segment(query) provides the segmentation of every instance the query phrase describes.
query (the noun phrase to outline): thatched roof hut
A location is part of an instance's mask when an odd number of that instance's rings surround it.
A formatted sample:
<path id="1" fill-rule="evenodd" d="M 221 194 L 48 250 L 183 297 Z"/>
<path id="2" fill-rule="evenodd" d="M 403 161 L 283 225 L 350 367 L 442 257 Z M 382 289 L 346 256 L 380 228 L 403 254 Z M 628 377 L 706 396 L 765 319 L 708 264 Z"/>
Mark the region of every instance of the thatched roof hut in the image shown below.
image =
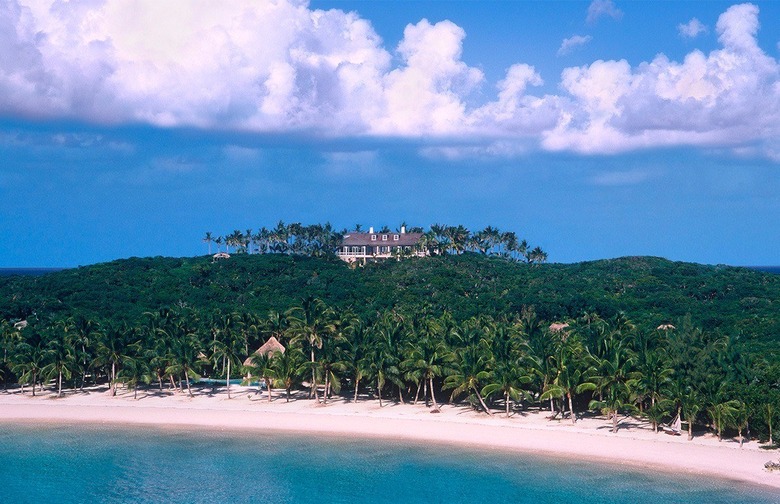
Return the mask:
<path id="1" fill-rule="evenodd" d="M 244 365 L 247 366 L 252 365 L 252 357 L 255 355 L 261 355 L 266 356 L 277 352 L 284 353 L 286 349 L 273 335 L 268 340 L 244 361 Z"/>
<path id="2" fill-rule="evenodd" d="M 657 330 L 665 330 L 663 331 L 669 330 L 673 330 L 677 328 L 674 325 L 667 323 L 663 324 L 662 324 L 657 327 Z"/>
<path id="3" fill-rule="evenodd" d="M 569 323 L 559 323 L 558 322 L 551 324 L 549 327 L 550 332 L 559 332 L 569 327 Z"/>

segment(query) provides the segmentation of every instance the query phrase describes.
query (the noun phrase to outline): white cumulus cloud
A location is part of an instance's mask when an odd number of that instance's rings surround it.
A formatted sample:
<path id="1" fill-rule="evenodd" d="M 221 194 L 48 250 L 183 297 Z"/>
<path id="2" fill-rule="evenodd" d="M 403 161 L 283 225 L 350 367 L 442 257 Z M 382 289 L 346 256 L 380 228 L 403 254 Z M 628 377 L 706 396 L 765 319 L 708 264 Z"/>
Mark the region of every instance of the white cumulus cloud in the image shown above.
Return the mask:
<path id="1" fill-rule="evenodd" d="M 572 37 L 566 38 L 563 40 L 561 45 L 556 54 L 559 56 L 565 55 L 570 53 L 577 48 L 585 45 L 591 41 L 592 37 L 589 35 L 585 36 L 577 35 L 573 35 Z"/>
<path id="2" fill-rule="evenodd" d="M 678 31 L 680 35 L 686 38 L 694 38 L 703 33 L 707 33 L 707 27 L 696 18 L 694 17 L 687 23 L 682 23 L 678 25 Z"/>
<path id="3" fill-rule="evenodd" d="M 780 65 L 758 46 L 759 11 L 753 4 L 734 5 L 721 15 L 715 27 L 720 47 L 708 53 L 693 49 L 680 63 L 661 55 L 632 67 L 627 61 L 597 61 L 562 71 L 557 94 L 534 93 L 544 80 L 534 67 L 522 62 L 511 65 L 493 88 L 478 68 L 462 60 L 466 31 L 448 20 L 432 23 L 425 19 L 407 25 L 397 48 L 386 48 L 369 21 L 352 12 L 311 9 L 306 0 L 236 0 L 229 3 L 198 2 L 195 9 L 192 0 L 90 0 L 63 2 L 56 0 L 6 0 L 0 3 L 0 114 L 29 120 L 72 119 L 95 123 L 144 123 L 158 126 L 332 137 L 396 137 L 431 140 L 429 152 L 447 152 L 451 157 L 465 152 L 512 156 L 537 148 L 592 153 L 609 153 L 649 147 L 687 145 L 754 150 L 775 159 L 780 131 Z M 620 18 L 620 12 L 610 0 L 592 1 L 588 16 Z M 561 53 L 589 42 L 588 36 L 574 36 L 561 43 Z"/>
<path id="4" fill-rule="evenodd" d="M 592 0 L 588 8 L 586 22 L 589 24 L 594 24 L 601 18 L 607 16 L 619 21 L 622 17 L 623 13 L 620 9 L 618 9 L 612 0 Z"/>
<path id="5" fill-rule="evenodd" d="M 546 148 L 587 152 L 617 152 L 632 149 L 670 145 L 737 145 L 741 143 L 768 142 L 780 135 L 780 65 L 758 47 L 755 37 L 758 26 L 758 8 L 749 4 L 733 6 L 720 16 L 717 27 L 722 48 L 707 54 L 697 51 L 690 52 L 681 64 L 662 55 L 633 69 L 626 61 L 598 61 L 588 66 L 565 69 L 561 84 L 572 99 L 553 130 L 545 131 L 543 143 Z"/>

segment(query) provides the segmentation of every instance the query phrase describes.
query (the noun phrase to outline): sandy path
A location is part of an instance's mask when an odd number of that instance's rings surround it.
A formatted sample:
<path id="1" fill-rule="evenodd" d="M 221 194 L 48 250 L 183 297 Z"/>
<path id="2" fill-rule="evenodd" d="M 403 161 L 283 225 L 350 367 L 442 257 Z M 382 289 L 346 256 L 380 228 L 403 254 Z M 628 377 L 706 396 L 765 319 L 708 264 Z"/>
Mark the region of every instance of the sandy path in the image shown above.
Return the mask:
<path id="1" fill-rule="evenodd" d="M 460 407 L 445 405 L 440 414 L 433 414 L 423 405 L 399 405 L 387 402 L 382 409 L 375 400 L 365 400 L 355 403 L 338 400 L 323 406 L 303 398 L 288 402 L 276 397 L 272 403 L 243 387 L 234 387 L 234 397 L 229 401 L 223 390 L 202 389 L 194 399 L 182 394 L 139 394 L 139 400 L 134 400 L 129 392 L 113 398 L 102 392 L 71 394 L 59 399 L 46 395 L 33 398 L 28 394 L 0 394 L 0 421 L 15 422 L 29 421 L 78 422 L 201 426 L 228 429 L 250 429 L 312 432 L 437 442 L 520 451 L 581 460 L 600 460 L 646 467 L 653 471 L 683 472 L 745 481 L 780 489 L 780 472 L 767 472 L 763 466 L 769 459 L 777 460 L 780 453 L 761 449 L 756 441 L 746 442 L 742 449 L 735 440 L 718 441 L 713 436 L 703 435 L 688 443 L 686 438 L 653 433 L 649 426 L 632 418 L 625 419 L 617 435 L 610 432 L 611 424 L 603 418 L 581 418 L 574 427 L 569 421 L 548 420 L 549 413 L 536 411 L 506 419 L 502 414 L 491 417 Z"/>

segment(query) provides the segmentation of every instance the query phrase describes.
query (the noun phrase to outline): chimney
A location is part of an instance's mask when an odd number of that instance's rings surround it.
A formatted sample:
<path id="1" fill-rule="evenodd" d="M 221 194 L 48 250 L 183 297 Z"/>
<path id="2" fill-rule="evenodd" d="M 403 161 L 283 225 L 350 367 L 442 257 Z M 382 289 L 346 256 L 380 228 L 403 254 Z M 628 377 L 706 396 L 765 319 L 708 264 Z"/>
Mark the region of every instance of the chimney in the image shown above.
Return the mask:
<path id="1" fill-rule="evenodd" d="M 373 234 L 374 232 L 374 228 L 372 225 L 369 230 L 369 233 Z"/>
<path id="2" fill-rule="evenodd" d="M 401 234 L 405 234 L 406 232 L 406 228 L 405 226 L 401 226 Z"/>

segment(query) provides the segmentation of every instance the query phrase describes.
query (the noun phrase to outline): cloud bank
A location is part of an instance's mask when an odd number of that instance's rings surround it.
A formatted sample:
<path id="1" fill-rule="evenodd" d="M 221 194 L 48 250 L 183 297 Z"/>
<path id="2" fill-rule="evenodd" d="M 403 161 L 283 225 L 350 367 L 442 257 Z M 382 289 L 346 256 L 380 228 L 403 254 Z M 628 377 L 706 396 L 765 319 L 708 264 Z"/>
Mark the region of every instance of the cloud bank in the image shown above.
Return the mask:
<path id="1" fill-rule="evenodd" d="M 487 87 L 483 73 L 461 59 L 466 32 L 454 23 L 421 21 L 407 26 L 398 47 L 387 49 L 369 21 L 339 10 L 312 10 L 304 0 L 235 1 L 229 4 L 202 2 L 194 9 L 190 0 L 86 1 L 8 0 L 0 4 L 0 115 L 36 120 L 73 119 L 102 124 L 144 123 L 164 127 L 186 127 L 245 132 L 300 134 L 322 137 L 390 137 L 427 139 L 479 142 L 481 151 L 497 155 L 525 152 L 529 145 L 548 150 L 587 153 L 612 153 L 651 147 L 688 145 L 750 149 L 770 157 L 780 136 L 780 66 L 756 44 L 759 10 L 752 4 L 734 5 L 721 15 L 716 26 L 720 48 L 707 54 L 694 49 L 679 63 L 662 55 L 633 67 L 626 61 L 595 61 L 589 65 L 564 69 L 559 82 L 560 94 L 535 95 L 532 90 L 544 81 L 534 67 L 521 62 L 511 66 L 487 100 L 480 92 Z M 592 2 L 594 20 L 603 15 L 620 16 L 611 1 Z M 569 41 L 568 49 L 586 41 Z"/>

